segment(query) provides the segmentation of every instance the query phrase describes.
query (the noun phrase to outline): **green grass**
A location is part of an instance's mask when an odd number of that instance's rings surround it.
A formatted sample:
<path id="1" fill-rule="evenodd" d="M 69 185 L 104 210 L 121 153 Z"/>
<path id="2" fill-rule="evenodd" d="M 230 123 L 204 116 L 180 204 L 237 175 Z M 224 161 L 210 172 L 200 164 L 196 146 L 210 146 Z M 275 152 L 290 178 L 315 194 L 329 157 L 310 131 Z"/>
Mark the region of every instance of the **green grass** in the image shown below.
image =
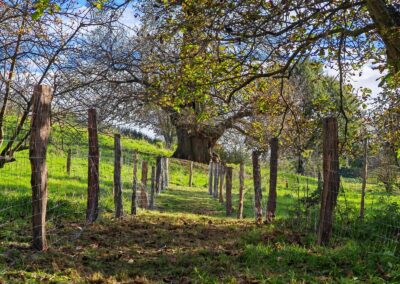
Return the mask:
<path id="1" fill-rule="evenodd" d="M 273 225 L 254 226 L 252 179 L 251 167 L 246 165 L 245 219 L 239 221 L 232 217 L 226 218 L 224 205 L 209 196 L 207 186 L 207 166 L 195 164 L 192 189 L 188 187 L 189 164 L 178 160 L 170 159 L 170 187 L 156 197 L 156 211 L 142 211 L 135 217 L 127 215 L 121 220 L 113 219 L 113 138 L 107 135 L 100 135 L 101 160 L 100 173 L 100 218 L 93 226 L 84 225 L 87 184 L 87 149 L 84 144 L 73 146 L 72 171 L 70 177 L 66 173 L 66 154 L 60 147 L 56 132 L 49 147 L 47 163 L 49 172 L 48 234 L 50 249 L 47 253 L 34 253 L 30 248 L 30 166 L 26 151 L 16 153 L 17 161 L 6 165 L 0 172 L 0 282 L 61 283 L 69 282 L 82 283 L 149 283 L 153 282 L 192 283 L 356 283 L 367 282 L 371 283 L 400 282 L 399 252 L 400 218 L 399 208 L 390 204 L 399 200 L 399 196 L 387 196 L 380 185 L 375 183 L 367 184 L 366 219 L 362 224 L 357 218 L 361 184 L 356 180 L 342 180 L 343 190 L 340 194 L 336 215 L 332 245 L 326 248 L 315 246 L 314 229 L 319 207 L 313 206 L 306 210 L 299 200 L 312 193 L 317 188 L 317 180 L 311 177 L 300 177 L 290 173 L 280 172 L 278 180 L 278 196 L 277 219 Z M 132 151 L 140 151 L 139 160 L 145 159 L 155 166 L 155 155 L 172 155 L 170 151 L 142 140 L 123 139 L 122 141 L 124 165 L 122 170 L 124 209 L 129 214 L 132 179 Z M 234 164 L 233 203 L 236 210 L 238 201 L 238 166 Z M 268 170 L 263 167 L 263 205 L 267 199 Z"/>

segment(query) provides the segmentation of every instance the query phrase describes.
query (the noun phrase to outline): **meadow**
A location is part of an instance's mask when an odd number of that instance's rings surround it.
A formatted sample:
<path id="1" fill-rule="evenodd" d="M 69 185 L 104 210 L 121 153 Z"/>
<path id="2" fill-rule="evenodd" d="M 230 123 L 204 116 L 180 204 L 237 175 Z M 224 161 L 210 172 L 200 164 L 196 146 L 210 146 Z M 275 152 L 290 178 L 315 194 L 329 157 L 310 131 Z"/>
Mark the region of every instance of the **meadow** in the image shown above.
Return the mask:
<path id="1" fill-rule="evenodd" d="M 186 161 L 170 159 L 170 186 L 156 197 L 156 210 L 140 210 L 137 216 L 129 215 L 132 190 L 132 158 L 135 151 L 139 154 L 139 180 L 140 176 L 140 161 L 144 159 L 154 166 L 156 155 L 170 156 L 172 151 L 144 140 L 122 139 L 123 157 L 122 181 L 125 217 L 117 220 L 113 217 L 113 135 L 101 134 L 99 138 L 101 152 L 100 165 L 100 218 L 94 225 L 85 226 L 85 216 L 87 181 L 87 148 L 83 142 L 72 145 L 72 164 L 70 176 L 66 171 L 66 147 L 62 148 L 55 131 L 48 150 L 47 164 L 49 169 L 48 236 L 50 248 L 48 252 L 33 252 L 30 248 L 31 213 L 30 168 L 27 150 L 16 153 L 16 162 L 7 164 L 0 172 L 0 281 L 7 283 L 154 283 L 329 283 L 333 282 L 348 283 L 368 282 L 373 283 L 400 282 L 399 246 L 400 234 L 398 196 L 394 194 L 387 195 L 381 185 L 371 178 L 367 186 L 366 207 L 366 219 L 362 222 L 357 218 L 360 199 L 361 183 L 355 179 L 342 179 L 336 216 L 332 244 L 328 247 L 315 246 L 315 231 L 318 218 L 318 203 L 311 198 L 318 185 L 317 179 L 280 170 L 278 180 L 277 218 L 274 224 L 258 226 L 254 224 L 252 173 L 250 165 L 245 166 L 245 187 L 244 220 L 236 220 L 238 197 L 238 165 L 234 165 L 233 186 L 233 216 L 225 217 L 225 206 L 208 195 L 208 165 L 194 164 L 193 187 L 188 187 L 189 165 Z M 266 205 L 269 172 L 267 166 L 262 165 L 263 205 Z"/>

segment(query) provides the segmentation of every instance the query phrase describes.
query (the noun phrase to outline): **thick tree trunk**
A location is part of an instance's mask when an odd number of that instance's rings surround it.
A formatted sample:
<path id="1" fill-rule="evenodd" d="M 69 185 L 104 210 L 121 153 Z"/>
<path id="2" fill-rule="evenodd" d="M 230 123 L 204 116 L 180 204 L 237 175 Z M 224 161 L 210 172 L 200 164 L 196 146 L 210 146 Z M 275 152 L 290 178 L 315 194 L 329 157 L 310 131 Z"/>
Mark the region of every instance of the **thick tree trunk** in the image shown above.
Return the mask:
<path id="1" fill-rule="evenodd" d="M 173 157 L 181 159 L 189 160 L 197 162 L 205 163 L 209 162 L 212 156 L 212 151 L 214 146 L 216 142 L 220 136 L 216 137 L 208 137 L 199 133 L 190 133 L 187 129 L 183 128 L 177 127 L 177 148 L 173 155 Z"/>

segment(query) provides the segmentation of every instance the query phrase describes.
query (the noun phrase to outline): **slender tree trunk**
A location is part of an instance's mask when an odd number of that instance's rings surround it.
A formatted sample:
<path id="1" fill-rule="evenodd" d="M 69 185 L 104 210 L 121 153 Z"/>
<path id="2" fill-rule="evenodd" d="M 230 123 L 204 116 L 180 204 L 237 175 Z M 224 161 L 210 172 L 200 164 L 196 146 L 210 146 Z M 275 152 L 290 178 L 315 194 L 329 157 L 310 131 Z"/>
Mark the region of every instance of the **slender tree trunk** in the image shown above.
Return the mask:
<path id="1" fill-rule="evenodd" d="M 232 167 L 227 167 L 226 170 L 226 216 L 231 216 L 232 214 L 233 209 L 232 206 Z"/>
<path id="2" fill-rule="evenodd" d="M 151 190 L 150 194 L 149 209 L 153 210 L 154 208 L 155 190 L 157 183 L 155 179 L 155 174 L 156 170 L 155 166 L 152 166 L 151 171 Z"/>
<path id="3" fill-rule="evenodd" d="M 364 140 L 364 155 L 363 160 L 362 179 L 362 190 L 361 194 L 360 211 L 360 219 L 362 220 L 364 219 L 365 203 L 365 195 L 367 179 L 368 165 L 368 140 L 366 137 Z"/>
<path id="4" fill-rule="evenodd" d="M 271 153 L 270 160 L 270 172 L 269 193 L 267 207 L 266 222 L 268 223 L 272 222 L 275 217 L 276 206 L 277 198 L 277 193 L 276 189 L 277 185 L 278 165 L 278 159 L 279 141 L 277 137 L 271 139 L 270 144 Z"/>
<path id="5" fill-rule="evenodd" d="M 261 225 L 262 221 L 262 199 L 261 178 L 261 174 L 259 161 L 259 157 L 260 153 L 258 151 L 254 150 L 252 153 L 253 172 L 254 192 L 255 211 L 256 213 L 256 223 Z"/>
<path id="6" fill-rule="evenodd" d="M 328 244 L 332 234 L 334 207 L 335 209 L 339 188 L 339 166 L 338 143 L 338 134 L 337 119 L 333 117 L 325 118 L 323 127 L 324 131 L 323 140 L 323 175 L 324 179 L 323 188 L 321 199 L 320 216 L 317 238 L 317 245 L 324 245 Z"/>
<path id="7" fill-rule="evenodd" d="M 136 215 L 137 213 L 137 173 L 137 154 L 136 151 L 133 155 L 133 173 L 132 190 L 131 209 L 131 213 L 132 215 Z"/>
<path id="8" fill-rule="evenodd" d="M 220 165 L 220 177 L 219 182 L 220 180 L 219 189 L 219 202 L 222 203 L 224 202 L 223 191 L 224 184 L 226 171 L 226 168 L 222 162 Z"/>
<path id="9" fill-rule="evenodd" d="M 29 153 L 31 168 L 32 207 L 32 230 L 33 236 L 32 245 L 35 250 L 45 251 L 48 247 L 46 235 L 46 218 L 48 189 L 47 184 L 48 172 L 46 162 L 46 157 L 49 133 L 50 133 L 50 125 L 51 103 L 53 97 L 52 90 L 49 86 L 37 85 L 34 90 L 33 107 L 31 125 L 30 149 Z"/>
<path id="10" fill-rule="evenodd" d="M 115 134 L 114 137 L 114 194 L 115 214 L 115 218 L 119 218 L 123 216 L 123 212 L 122 191 L 121 171 L 122 167 L 122 152 L 121 147 L 120 134 Z"/>
<path id="11" fill-rule="evenodd" d="M 147 161 L 142 161 L 142 168 L 141 187 L 141 200 L 140 204 L 142 209 L 147 209 L 148 204 L 147 191 L 147 180 L 148 166 Z"/>
<path id="12" fill-rule="evenodd" d="M 88 165 L 88 193 L 87 206 L 86 219 L 87 223 L 93 223 L 97 219 L 98 215 L 99 188 L 99 147 L 98 142 L 97 123 L 97 119 L 96 110 L 92 108 L 88 112 L 88 130 L 89 142 Z"/>
<path id="13" fill-rule="evenodd" d="M 239 178 L 239 198 L 238 215 L 238 219 L 242 219 L 243 218 L 244 192 L 244 166 L 243 162 L 240 163 Z"/>

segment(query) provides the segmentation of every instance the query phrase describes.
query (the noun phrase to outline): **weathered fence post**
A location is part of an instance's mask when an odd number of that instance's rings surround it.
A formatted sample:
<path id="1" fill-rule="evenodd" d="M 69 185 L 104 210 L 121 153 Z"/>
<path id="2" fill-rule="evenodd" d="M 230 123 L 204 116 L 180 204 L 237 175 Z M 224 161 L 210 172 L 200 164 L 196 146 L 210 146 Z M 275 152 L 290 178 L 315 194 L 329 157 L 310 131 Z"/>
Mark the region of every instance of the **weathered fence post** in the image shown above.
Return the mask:
<path id="1" fill-rule="evenodd" d="M 261 225 L 262 221 L 262 200 L 261 179 L 261 174 L 259 160 L 259 155 L 260 155 L 259 151 L 255 150 L 252 153 L 253 173 L 254 193 L 256 217 L 256 223 Z"/>
<path id="2" fill-rule="evenodd" d="M 239 176 L 239 198 L 238 215 L 238 219 L 242 219 L 243 218 L 243 214 L 244 190 L 244 163 L 242 162 L 240 163 Z"/>
<path id="3" fill-rule="evenodd" d="M 154 208 L 154 201 L 156 188 L 157 184 L 155 174 L 156 176 L 156 168 L 157 167 L 153 166 L 151 168 L 151 188 L 149 204 L 149 209 L 153 210 Z M 158 162 L 158 157 L 157 160 Z"/>
<path id="4" fill-rule="evenodd" d="M 213 198 L 218 198 L 218 193 L 219 177 L 219 164 L 217 161 L 214 166 L 214 174 L 213 191 Z"/>
<path id="5" fill-rule="evenodd" d="M 339 167 L 338 144 L 338 134 L 337 119 L 333 117 L 329 117 L 324 120 L 323 125 L 323 129 L 324 133 L 323 138 L 323 190 L 321 196 L 321 201 L 319 225 L 317 235 L 317 245 L 324 245 L 328 244 L 332 234 L 333 220 L 333 212 L 336 205 L 339 187 Z"/>
<path id="6" fill-rule="evenodd" d="M 222 162 L 220 165 L 220 177 L 219 182 L 220 180 L 219 187 L 219 202 L 222 203 L 224 202 L 223 191 L 224 184 L 225 180 L 226 168 Z"/>
<path id="7" fill-rule="evenodd" d="M 119 218 L 123 216 L 122 190 L 121 172 L 122 164 L 122 151 L 121 147 L 120 134 L 115 134 L 114 137 L 114 194 L 115 214 L 115 218 Z"/>
<path id="8" fill-rule="evenodd" d="M 165 157 L 164 160 L 164 172 L 163 170 L 164 176 L 163 180 L 164 182 L 164 188 L 168 188 L 169 184 L 169 158 Z"/>
<path id="9" fill-rule="evenodd" d="M 32 117 L 30 127 L 31 128 L 29 153 L 31 168 L 32 207 L 32 230 L 33 236 L 32 245 L 34 249 L 42 251 L 47 250 L 48 247 L 46 235 L 46 218 L 48 189 L 47 184 L 48 172 L 46 162 L 47 147 L 50 128 L 51 103 L 53 96 L 53 92 L 50 86 L 38 85 L 34 89 L 33 96 Z"/>
<path id="10" fill-rule="evenodd" d="M 271 153 L 270 158 L 270 171 L 269 192 L 267 206 L 266 218 L 266 222 L 268 223 L 272 222 L 275 216 L 276 206 L 277 193 L 276 189 L 277 185 L 277 180 L 278 172 L 277 174 L 278 166 L 278 157 L 279 145 L 279 141 L 277 137 L 275 137 L 271 139 L 270 144 Z"/>
<path id="11" fill-rule="evenodd" d="M 226 170 L 226 216 L 231 216 L 232 214 L 233 209 L 232 208 L 232 167 L 227 167 Z"/>
<path id="12" fill-rule="evenodd" d="M 137 156 L 136 152 L 134 152 L 133 157 L 133 175 L 132 190 L 131 209 L 131 213 L 132 215 L 136 215 L 137 213 Z"/>
<path id="13" fill-rule="evenodd" d="M 193 161 L 190 161 L 189 174 L 189 187 L 192 187 L 193 171 Z"/>
<path id="14" fill-rule="evenodd" d="M 208 187 L 209 195 L 212 195 L 213 193 L 213 166 L 214 162 L 211 160 L 210 159 L 209 170 L 209 174 Z"/>
<path id="15" fill-rule="evenodd" d="M 147 180 L 148 166 L 147 161 L 142 161 L 142 167 L 141 186 L 141 197 L 140 204 L 141 208 L 146 209 L 148 204 L 147 195 Z"/>
<path id="16" fill-rule="evenodd" d="M 157 194 L 159 194 L 161 192 L 162 186 L 162 157 L 158 156 L 156 159 L 156 166 L 155 181 L 155 185 Z"/>
<path id="17" fill-rule="evenodd" d="M 365 194 L 367 178 L 368 170 L 368 138 L 365 138 L 364 141 L 363 146 L 364 150 L 362 174 L 362 190 L 361 194 L 360 211 L 360 219 L 362 220 L 364 219 L 365 203 Z"/>
<path id="18" fill-rule="evenodd" d="M 97 120 L 96 109 L 92 108 L 88 110 L 88 130 L 89 142 L 88 165 L 88 193 L 87 204 L 86 219 L 87 223 L 93 223 L 97 219 L 98 215 L 99 188 L 99 148 L 98 143 Z"/>
<path id="19" fill-rule="evenodd" d="M 66 165 L 67 175 L 70 176 L 71 168 L 71 163 L 72 153 L 71 149 L 68 149 L 67 154 L 67 163 Z"/>

